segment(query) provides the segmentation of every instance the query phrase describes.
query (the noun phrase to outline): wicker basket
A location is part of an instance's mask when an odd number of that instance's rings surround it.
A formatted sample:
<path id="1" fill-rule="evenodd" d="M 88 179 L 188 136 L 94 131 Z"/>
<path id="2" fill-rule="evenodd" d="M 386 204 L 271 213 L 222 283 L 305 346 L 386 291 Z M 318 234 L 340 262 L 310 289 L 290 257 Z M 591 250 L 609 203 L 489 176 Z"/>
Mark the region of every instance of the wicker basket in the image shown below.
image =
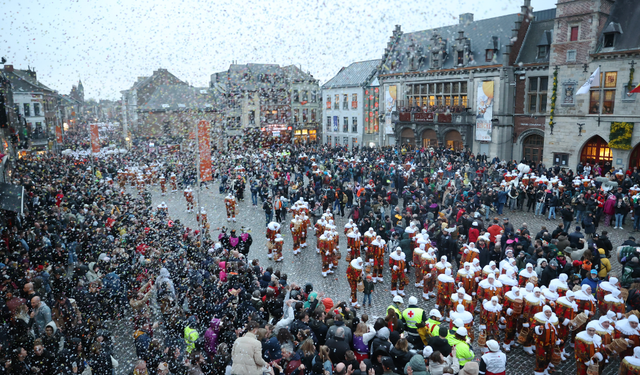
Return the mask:
<path id="1" fill-rule="evenodd" d="M 585 324 L 588 320 L 587 316 L 584 312 L 577 315 L 576 316 L 571 322 L 571 330 L 574 330 L 580 327 Z"/>
<path id="2" fill-rule="evenodd" d="M 551 360 L 550 362 L 555 366 L 559 365 L 562 361 L 562 350 L 559 348 L 555 348 L 552 355 Z"/>
<path id="3" fill-rule="evenodd" d="M 606 350 L 607 348 L 611 353 L 615 352 L 619 354 L 625 351 L 628 347 L 628 345 L 625 339 L 619 338 L 621 339 L 616 339 L 612 341 L 612 343 L 606 346 Z"/>
<path id="4" fill-rule="evenodd" d="M 267 241 L 267 245 L 266 245 L 269 250 L 273 250 L 274 249 L 274 245 L 271 241 Z"/>
<path id="5" fill-rule="evenodd" d="M 626 302 L 627 299 L 629 294 L 629 290 L 624 288 L 621 288 L 620 291 L 620 297 L 622 300 Z"/>
<path id="6" fill-rule="evenodd" d="M 517 338 L 517 342 L 522 345 L 525 343 L 529 333 L 529 328 L 525 328 L 527 327 L 523 328 L 522 329 Z"/>
<path id="7" fill-rule="evenodd" d="M 632 315 L 637 315 L 635 316 L 640 318 L 640 311 L 636 310 L 633 310 L 623 315 L 627 318 L 628 318 Z"/>
<path id="8" fill-rule="evenodd" d="M 361 282 L 358 282 L 357 287 L 358 292 L 364 292 L 364 284 L 361 280 Z"/>
<path id="9" fill-rule="evenodd" d="M 591 364 L 593 365 L 588 366 L 586 374 L 589 375 L 599 375 L 599 364 L 597 363 Z"/>
<path id="10" fill-rule="evenodd" d="M 513 303 L 513 311 L 516 316 L 522 314 L 523 308 L 523 300 L 521 299 L 516 299 Z"/>
<path id="11" fill-rule="evenodd" d="M 487 339 L 486 331 L 485 330 L 481 330 L 483 331 L 480 331 L 477 342 L 479 347 L 485 346 Z"/>

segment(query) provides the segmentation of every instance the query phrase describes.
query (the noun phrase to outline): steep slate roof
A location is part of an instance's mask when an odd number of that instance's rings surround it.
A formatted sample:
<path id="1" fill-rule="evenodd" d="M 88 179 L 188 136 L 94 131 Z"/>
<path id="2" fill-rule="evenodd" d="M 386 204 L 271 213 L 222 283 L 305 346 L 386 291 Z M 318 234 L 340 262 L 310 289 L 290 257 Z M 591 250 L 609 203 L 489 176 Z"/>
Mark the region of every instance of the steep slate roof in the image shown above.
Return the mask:
<path id="1" fill-rule="evenodd" d="M 376 70 L 381 60 L 379 59 L 365 61 L 355 62 L 345 68 L 341 69 L 337 74 L 322 86 L 323 89 L 327 89 L 347 87 L 360 87 L 369 83 L 368 81 L 371 79 L 372 75 Z"/>
<path id="2" fill-rule="evenodd" d="M 45 85 L 38 81 L 34 79 L 24 70 L 15 69 L 11 72 L 4 70 L 5 76 L 11 81 L 14 92 L 40 92 L 44 90 L 52 92 L 54 91 Z"/>
<path id="3" fill-rule="evenodd" d="M 184 85 L 160 85 L 154 92 L 147 103 L 139 107 L 138 111 L 174 111 L 190 109 L 207 110 L 213 110 L 215 99 L 209 88 L 197 88 Z"/>
<path id="4" fill-rule="evenodd" d="M 596 53 L 603 52 L 616 52 L 640 49 L 640 33 L 637 28 L 637 23 L 640 18 L 640 7 L 637 0 L 617 0 L 614 4 L 610 14 L 600 37 L 600 41 Z M 605 48 L 602 47 L 605 32 L 611 30 L 617 30 L 622 32 L 616 35 L 613 47 Z M 620 25 L 611 25 L 612 22 Z"/>
<path id="5" fill-rule="evenodd" d="M 404 73 L 411 72 L 407 54 L 411 42 L 415 43 L 416 50 L 420 50 L 425 57 L 418 67 L 417 72 L 432 70 L 430 63 L 431 57 L 429 52 L 433 42 L 431 38 L 435 34 L 439 34 L 446 43 L 446 49 L 449 55 L 444 61 L 440 69 L 454 69 L 457 65 L 453 47 L 456 43 L 459 31 L 464 31 L 464 37 L 469 38 L 471 46 L 471 55 L 474 60 L 465 66 L 478 67 L 503 64 L 505 46 L 511 43 L 512 30 L 518 18 L 517 14 L 508 15 L 447 26 L 402 34 L 398 43 L 389 54 L 383 68 L 382 74 Z M 489 62 L 485 61 L 485 50 L 489 44 L 493 43 L 493 36 L 498 38 L 497 43 L 498 51 L 494 55 L 493 60 Z M 533 16 L 537 19 L 546 19 L 550 17 L 550 13 L 547 9 L 542 11 L 533 12 Z M 399 53 L 398 57 L 400 62 L 396 68 L 391 71 L 391 62 L 396 59 L 395 54 L 397 50 Z"/>
<path id="6" fill-rule="evenodd" d="M 530 25 L 519 53 L 516 64 L 549 63 L 550 47 L 552 40 L 554 25 L 553 19 L 549 20 L 541 21 L 533 21 Z M 546 57 L 542 58 L 538 58 L 537 54 L 539 45 L 546 45 L 549 47 Z"/>

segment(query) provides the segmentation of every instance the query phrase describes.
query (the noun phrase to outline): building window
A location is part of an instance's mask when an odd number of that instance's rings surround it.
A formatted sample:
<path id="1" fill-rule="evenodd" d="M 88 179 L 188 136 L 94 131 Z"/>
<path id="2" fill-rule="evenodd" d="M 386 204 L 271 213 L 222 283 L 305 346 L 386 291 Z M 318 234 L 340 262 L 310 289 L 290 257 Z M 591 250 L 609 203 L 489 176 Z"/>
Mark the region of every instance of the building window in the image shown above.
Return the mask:
<path id="1" fill-rule="evenodd" d="M 334 109 L 339 109 L 339 94 L 336 94 L 335 97 L 334 105 Z"/>
<path id="2" fill-rule="evenodd" d="M 331 130 L 331 116 L 327 116 L 326 128 L 327 132 L 330 132 Z"/>
<path id="3" fill-rule="evenodd" d="M 311 111 L 311 122 L 315 123 L 316 121 L 316 111 L 317 110 L 313 109 Z"/>
<path id="4" fill-rule="evenodd" d="M 294 123 L 298 123 L 299 121 L 299 109 L 294 109 Z"/>
<path id="5" fill-rule="evenodd" d="M 326 109 L 331 109 L 331 97 L 329 96 L 327 96 L 326 101 Z"/>
<path id="6" fill-rule="evenodd" d="M 546 58 L 548 53 L 548 48 L 550 47 L 545 45 L 541 45 L 539 46 L 538 47 L 537 58 L 539 59 Z"/>
<path id="7" fill-rule="evenodd" d="M 312 103 L 316 103 L 317 99 L 317 94 L 315 90 L 312 90 L 311 93 L 311 98 L 310 102 Z"/>
<path id="8" fill-rule="evenodd" d="M 327 136 L 327 144 L 330 145 L 331 145 L 331 136 Z"/>
<path id="9" fill-rule="evenodd" d="M 464 63 L 464 51 L 457 51 L 457 64 L 459 65 L 463 65 Z"/>
<path id="10" fill-rule="evenodd" d="M 348 132 L 348 117 L 344 117 L 343 120 L 343 132 L 346 133 Z"/>
<path id="11" fill-rule="evenodd" d="M 302 102 L 308 102 L 308 92 L 309 91 L 306 90 L 302 91 Z"/>
<path id="12" fill-rule="evenodd" d="M 40 113 L 40 103 L 34 103 L 34 116 L 38 116 L 42 115 Z"/>
<path id="13" fill-rule="evenodd" d="M 358 129 L 357 121 L 357 117 L 352 117 L 352 131 L 353 133 L 357 133 Z"/>
<path id="14" fill-rule="evenodd" d="M 487 52 L 486 53 L 485 58 L 486 62 L 491 62 L 493 60 L 494 54 L 494 50 L 490 49 L 485 51 Z"/>
<path id="15" fill-rule="evenodd" d="M 604 35 L 604 48 L 606 48 L 613 47 L 614 45 L 615 34 L 613 33 L 609 33 Z"/>
<path id="16" fill-rule="evenodd" d="M 297 90 L 293 90 L 293 102 L 295 103 L 299 102 L 299 91 Z"/>
<path id="17" fill-rule="evenodd" d="M 554 157 L 553 164 L 555 165 L 564 166 L 568 166 L 569 158 L 569 154 L 563 153 L 554 153 Z"/>
<path id="18" fill-rule="evenodd" d="M 343 137 L 343 144 L 344 146 L 348 146 L 349 138 L 347 137 Z"/>
<path id="19" fill-rule="evenodd" d="M 575 62 L 576 60 L 576 50 L 567 50 L 566 57 L 566 61 L 569 62 Z"/>
<path id="20" fill-rule="evenodd" d="M 579 30 L 579 26 L 572 26 L 570 29 L 570 41 L 577 41 L 578 39 Z"/>
<path id="21" fill-rule="evenodd" d="M 457 82 L 446 82 L 442 83 L 407 85 L 407 89 L 406 106 L 405 111 L 418 112 L 436 112 L 446 110 L 447 108 L 455 112 L 459 112 L 465 109 L 467 105 L 467 81 L 459 81 Z M 365 105 L 365 111 L 367 110 Z"/>
<path id="22" fill-rule="evenodd" d="M 343 110 L 347 110 L 349 108 L 348 105 L 348 94 L 343 94 Z"/>
<path id="23" fill-rule="evenodd" d="M 249 110 L 249 124 L 251 125 L 255 125 L 255 110 L 251 110 L 250 112 Z"/>
<path id="24" fill-rule="evenodd" d="M 617 81 L 617 72 L 605 72 L 600 74 L 600 84 L 603 85 L 601 90 L 600 85 L 591 87 L 590 95 L 589 114 L 613 114 L 614 112 L 615 97 Z M 601 91 L 602 93 L 602 110 L 600 113 L 600 109 Z"/>
<path id="25" fill-rule="evenodd" d="M 547 98 L 548 82 L 548 77 L 530 77 L 529 80 L 528 99 L 529 97 L 529 113 L 546 113 Z"/>
<path id="26" fill-rule="evenodd" d="M 352 101 L 351 106 L 352 104 L 352 109 L 357 109 L 358 107 L 357 94 L 352 94 Z"/>
<path id="27" fill-rule="evenodd" d="M 307 110 L 306 108 L 302 110 L 302 121 L 303 123 L 307 123 L 308 121 L 308 108 Z"/>
<path id="28" fill-rule="evenodd" d="M 24 103 L 23 106 L 24 112 L 24 116 L 27 117 L 31 116 L 30 109 L 30 104 L 28 103 Z"/>

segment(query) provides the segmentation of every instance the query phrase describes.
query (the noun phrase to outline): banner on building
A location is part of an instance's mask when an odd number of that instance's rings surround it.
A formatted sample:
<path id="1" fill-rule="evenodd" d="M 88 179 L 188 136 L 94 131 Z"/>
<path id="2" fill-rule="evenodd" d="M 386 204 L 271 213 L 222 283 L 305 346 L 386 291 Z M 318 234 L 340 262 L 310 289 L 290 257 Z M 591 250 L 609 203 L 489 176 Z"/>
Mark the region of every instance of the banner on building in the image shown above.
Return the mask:
<path id="1" fill-rule="evenodd" d="M 63 142 L 62 131 L 62 127 L 58 125 L 55 129 L 56 135 L 56 141 L 58 144 L 62 144 Z"/>
<path id="2" fill-rule="evenodd" d="M 210 122 L 202 120 L 197 123 L 197 132 L 199 156 L 200 181 L 212 181 L 212 165 L 211 154 L 210 131 Z"/>
<path id="3" fill-rule="evenodd" d="M 386 113 L 390 113 L 396 111 L 397 88 L 397 86 L 395 85 L 391 85 L 386 87 L 385 99 L 386 107 Z"/>
<path id="4" fill-rule="evenodd" d="M 100 146 L 99 131 L 98 124 L 90 124 L 90 130 L 91 148 L 93 153 L 97 153 L 100 152 Z"/>
<path id="5" fill-rule="evenodd" d="M 631 140 L 633 132 L 634 126 L 634 122 L 611 122 L 610 136 L 609 138 L 610 140 L 608 144 L 610 148 L 625 150 L 631 150 Z"/>
<path id="6" fill-rule="evenodd" d="M 486 81 L 478 86 L 476 102 L 476 140 L 490 142 L 492 133 L 492 113 L 494 97 L 494 81 Z"/>
<path id="7" fill-rule="evenodd" d="M 370 87 L 365 89 L 364 102 L 364 121 L 365 133 L 368 134 L 377 133 L 379 130 L 379 87 Z"/>
<path id="8" fill-rule="evenodd" d="M 390 134 L 394 134 L 393 124 L 392 123 L 391 114 L 387 114 L 385 117 L 385 134 L 390 135 Z"/>
<path id="9" fill-rule="evenodd" d="M 339 120 L 338 116 L 333 116 L 333 130 L 334 132 L 338 132 L 339 126 Z"/>

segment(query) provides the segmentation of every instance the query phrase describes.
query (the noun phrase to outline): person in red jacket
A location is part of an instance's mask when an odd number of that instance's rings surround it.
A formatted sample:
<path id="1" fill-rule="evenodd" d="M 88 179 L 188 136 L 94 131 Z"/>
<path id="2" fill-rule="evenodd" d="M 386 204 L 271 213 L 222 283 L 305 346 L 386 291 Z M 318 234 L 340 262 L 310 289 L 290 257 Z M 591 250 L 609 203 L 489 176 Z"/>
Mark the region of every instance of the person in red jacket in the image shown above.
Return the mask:
<path id="1" fill-rule="evenodd" d="M 478 238 L 480 233 L 478 227 L 478 223 L 477 221 L 473 221 L 472 226 L 469 230 L 468 235 L 468 239 L 470 243 L 474 243 L 476 242 Z"/>
<path id="2" fill-rule="evenodd" d="M 494 224 L 490 226 L 487 231 L 489 232 L 490 236 L 490 241 L 491 243 L 495 243 L 497 235 L 501 234 L 504 229 L 498 224 L 498 219 L 494 217 L 493 223 Z"/>

